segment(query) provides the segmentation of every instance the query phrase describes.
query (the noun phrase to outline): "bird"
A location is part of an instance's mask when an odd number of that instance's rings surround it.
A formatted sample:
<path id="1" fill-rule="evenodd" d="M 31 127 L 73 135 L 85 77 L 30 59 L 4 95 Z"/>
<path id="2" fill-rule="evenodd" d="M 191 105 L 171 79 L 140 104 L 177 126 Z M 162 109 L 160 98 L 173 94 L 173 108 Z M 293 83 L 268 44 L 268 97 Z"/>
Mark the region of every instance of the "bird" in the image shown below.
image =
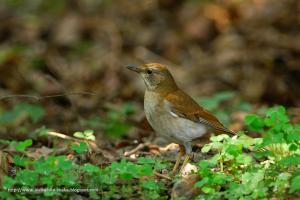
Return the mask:
<path id="1" fill-rule="evenodd" d="M 224 126 L 214 115 L 204 108 L 199 105 L 196 101 L 181 89 L 178 86 L 169 70 L 165 65 L 158 63 L 147 63 L 149 64 L 135 65 L 127 65 L 128 69 L 140 74 L 146 86 L 144 97 L 144 111 L 147 120 L 155 132 L 165 138 L 172 143 L 177 143 L 179 146 L 179 153 L 172 171 L 174 174 L 178 170 L 182 157 L 185 156 L 184 160 L 179 172 L 182 172 L 192 156 L 192 144 L 196 141 L 209 137 L 213 131 L 213 133 L 221 133 L 236 134 Z"/>

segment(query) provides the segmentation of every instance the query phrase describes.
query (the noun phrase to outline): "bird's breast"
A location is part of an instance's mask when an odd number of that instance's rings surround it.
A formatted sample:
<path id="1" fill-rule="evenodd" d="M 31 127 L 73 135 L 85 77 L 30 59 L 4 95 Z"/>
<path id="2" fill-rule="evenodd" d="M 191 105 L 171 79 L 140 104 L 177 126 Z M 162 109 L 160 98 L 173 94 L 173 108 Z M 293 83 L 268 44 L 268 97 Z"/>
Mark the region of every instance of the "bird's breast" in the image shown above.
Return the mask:
<path id="1" fill-rule="evenodd" d="M 152 125 L 151 123 L 154 119 L 156 115 L 157 117 L 160 115 L 161 115 L 162 110 L 159 108 L 161 108 L 161 104 L 163 99 L 159 94 L 151 91 L 147 91 L 145 92 L 144 103 L 144 108 L 146 117 L 150 124 Z"/>

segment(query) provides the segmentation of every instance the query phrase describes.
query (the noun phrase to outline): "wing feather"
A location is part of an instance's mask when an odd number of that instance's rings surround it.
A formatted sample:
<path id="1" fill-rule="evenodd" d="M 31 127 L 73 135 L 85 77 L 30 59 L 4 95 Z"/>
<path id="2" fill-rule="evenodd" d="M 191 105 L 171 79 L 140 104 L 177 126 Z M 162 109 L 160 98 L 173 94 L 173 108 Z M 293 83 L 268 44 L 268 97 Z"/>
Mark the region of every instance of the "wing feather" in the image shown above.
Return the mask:
<path id="1" fill-rule="evenodd" d="M 168 94 L 165 99 L 165 105 L 167 109 L 169 109 L 173 116 L 177 116 L 188 119 L 192 121 L 204 124 L 211 127 L 216 130 L 232 134 L 236 133 L 228 129 L 212 114 L 197 103 L 188 95 L 182 91 L 178 90 L 176 91 Z"/>

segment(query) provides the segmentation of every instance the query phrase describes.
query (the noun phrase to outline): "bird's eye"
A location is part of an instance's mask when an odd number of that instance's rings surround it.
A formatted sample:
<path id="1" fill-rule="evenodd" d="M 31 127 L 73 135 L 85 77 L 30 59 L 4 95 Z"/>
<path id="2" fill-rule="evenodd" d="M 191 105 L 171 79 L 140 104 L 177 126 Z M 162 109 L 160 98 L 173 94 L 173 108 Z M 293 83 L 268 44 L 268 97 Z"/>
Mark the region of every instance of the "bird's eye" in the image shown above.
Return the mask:
<path id="1" fill-rule="evenodd" d="M 147 72 L 147 74 L 152 74 L 152 70 L 148 69 Z"/>

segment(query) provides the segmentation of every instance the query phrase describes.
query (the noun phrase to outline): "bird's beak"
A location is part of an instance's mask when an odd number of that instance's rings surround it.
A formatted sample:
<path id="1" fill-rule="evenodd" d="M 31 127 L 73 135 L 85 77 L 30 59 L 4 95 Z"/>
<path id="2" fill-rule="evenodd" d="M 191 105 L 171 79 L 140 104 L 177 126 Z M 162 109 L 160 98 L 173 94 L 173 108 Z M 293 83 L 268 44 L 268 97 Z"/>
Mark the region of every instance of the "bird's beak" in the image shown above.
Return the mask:
<path id="1" fill-rule="evenodd" d="M 133 71 L 140 73 L 142 70 L 139 66 L 133 65 L 127 65 L 127 68 Z"/>

